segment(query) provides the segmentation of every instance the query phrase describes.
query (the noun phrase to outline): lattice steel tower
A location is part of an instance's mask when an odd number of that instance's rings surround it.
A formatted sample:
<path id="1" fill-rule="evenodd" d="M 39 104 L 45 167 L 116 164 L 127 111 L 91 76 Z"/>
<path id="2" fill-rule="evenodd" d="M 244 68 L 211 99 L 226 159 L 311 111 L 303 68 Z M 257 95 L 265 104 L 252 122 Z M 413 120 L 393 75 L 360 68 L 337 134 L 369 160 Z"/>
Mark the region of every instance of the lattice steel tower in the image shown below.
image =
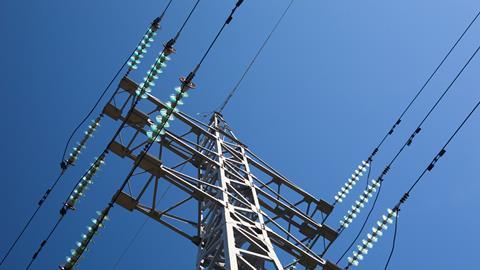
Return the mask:
<path id="1" fill-rule="evenodd" d="M 144 102 L 142 108 L 134 108 L 118 138 L 110 147 L 110 151 L 121 157 L 130 159 L 135 163 L 139 161 L 138 168 L 129 181 L 128 188 L 119 192 L 116 203 L 130 211 L 139 211 L 186 238 L 198 246 L 196 269 L 282 269 L 294 259 L 307 268 L 340 269 L 314 253 L 306 244 L 312 239 L 322 237 L 331 242 L 335 240 L 338 232 L 321 223 L 322 217 L 334 210 L 332 205 L 311 195 L 294 184 L 272 168 L 245 145 L 239 141 L 220 113 L 214 113 L 207 125 L 181 112 L 174 113 L 176 129 L 180 132 L 167 131 L 155 146 L 140 160 L 136 159 L 142 155 L 142 146 L 148 143 L 147 132 L 154 121 L 150 116 L 162 111 L 167 105 L 148 93 L 148 102 Z M 116 95 L 104 109 L 104 114 L 119 122 L 125 120 L 127 108 L 139 86 L 129 78 L 123 77 Z M 163 209 L 156 209 L 160 194 L 158 186 L 160 181 L 166 181 L 185 193 L 185 197 Z M 167 166 L 167 159 L 176 159 L 176 166 Z M 198 211 L 180 210 L 195 207 Z"/>

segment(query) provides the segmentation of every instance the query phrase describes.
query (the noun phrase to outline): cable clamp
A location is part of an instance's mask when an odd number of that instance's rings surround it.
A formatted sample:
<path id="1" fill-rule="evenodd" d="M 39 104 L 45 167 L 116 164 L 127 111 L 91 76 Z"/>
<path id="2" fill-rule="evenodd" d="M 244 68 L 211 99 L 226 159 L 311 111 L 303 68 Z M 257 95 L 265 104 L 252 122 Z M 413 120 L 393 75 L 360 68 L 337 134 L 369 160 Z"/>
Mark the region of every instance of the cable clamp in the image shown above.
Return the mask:
<path id="1" fill-rule="evenodd" d="M 413 140 L 417 134 L 421 131 L 421 128 L 419 127 L 415 130 L 414 134 L 413 132 L 412 134 L 407 142 L 407 146 L 410 146 L 413 141 Z"/>
<path id="2" fill-rule="evenodd" d="M 400 203 L 398 205 L 398 210 L 401 203 L 402 204 L 406 202 L 406 201 L 409 197 L 409 193 L 407 192 L 408 193 L 404 193 L 404 194 L 400 200 Z"/>
<path id="3" fill-rule="evenodd" d="M 67 161 L 66 160 L 62 160 L 60 164 L 60 166 L 62 170 L 66 170 L 68 166 Z"/>
<path id="4" fill-rule="evenodd" d="M 156 28 L 156 29 L 160 28 L 160 22 L 162 18 L 161 17 L 157 17 L 152 21 L 151 26 L 152 28 Z"/>
<path id="5" fill-rule="evenodd" d="M 433 169 L 435 165 L 439 160 L 446 152 L 446 150 L 445 149 L 441 149 L 439 153 L 437 155 L 429 165 L 427 168 L 428 171 L 431 171 Z"/>
<path id="6" fill-rule="evenodd" d="M 388 172 L 390 170 L 390 166 L 389 165 L 385 167 L 382 173 L 382 179 L 384 175 L 385 176 Z"/>
<path id="7" fill-rule="evenodd" d="M 395 123 L 390 130 L 388 134 L 391 135 L 394 131 L 396 127 L 400 124 L 401 120 L 402 119 L 398 119 Z"/>

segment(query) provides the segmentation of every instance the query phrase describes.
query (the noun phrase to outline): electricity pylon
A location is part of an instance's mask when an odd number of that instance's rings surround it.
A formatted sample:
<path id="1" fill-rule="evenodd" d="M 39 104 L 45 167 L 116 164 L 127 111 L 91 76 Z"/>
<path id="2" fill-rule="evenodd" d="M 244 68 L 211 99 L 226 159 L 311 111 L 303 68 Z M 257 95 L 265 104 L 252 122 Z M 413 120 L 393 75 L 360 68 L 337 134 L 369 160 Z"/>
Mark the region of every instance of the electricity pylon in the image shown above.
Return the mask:
<path id="1" fill-rule="evenodd" d="M 139 211 L 199 246 L 196 269 L 282 269 L 293 260 L 309 269 L 319 268 L 335 270 L 340 268 L 317 255 L 306 246 L 310 240 L 320 236 L 330 242 L 336 240 L 337 232 L 322 223 L 323 217 L 330 214 L 333 209 L 332 205 L 307 193 L 272 168 L 237 138 L 220 113 L 213 113 L 208 125 L 181 112 L 175 112 L 175 128 L 167 130 L 155 147 L 144 155 L 141 148 L 150 140 L 145 135 L 156 121 L 150 117 L 168 106 L 157 98 L 149 94 L 143 108 L 135 107 L 128 118 L 124 115 L 129 103 L 135 95 L 138 85 L 125 76 L 121 81 L 116 95 L 103 111 L 108 116 L 117 121 L 127 120 L 127 124 L 109 150 L 120 157 L 132 160 L 139 167 L 129 181 L 128 189 L 118 191 L 115 203 L 130 211 Z M 158 186 L 160 181 L 166 181 L 186 195 L 164 209 L 157 209 L 160 193 Z M 176 165 L 170 166 L 167 160 L 175 160 Z"/>

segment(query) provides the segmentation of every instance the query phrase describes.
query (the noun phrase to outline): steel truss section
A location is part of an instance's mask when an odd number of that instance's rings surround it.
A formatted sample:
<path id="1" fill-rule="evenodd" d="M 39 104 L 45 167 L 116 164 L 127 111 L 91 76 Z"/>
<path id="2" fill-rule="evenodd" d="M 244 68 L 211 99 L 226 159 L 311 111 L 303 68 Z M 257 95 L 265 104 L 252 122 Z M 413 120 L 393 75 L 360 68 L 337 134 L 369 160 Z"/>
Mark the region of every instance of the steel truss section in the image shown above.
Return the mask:
<path id="1" fill-rule="evenodd" d="M 333 206 L 322 200 L 316 198 L 294 184 L 271 167 L 239 140 L 219 113 L 214 113 L 207 125 L 181 112 L 175 113 L 175 128 L 166 132 L 159 143 L 145 155 L 141 161 L 136 159 L 141 155 L 142 146 L 149 142 L 145 134 L 153 122 L 154 115 L 166 106 L 152 94 L 148 96 L 148 102 L 143 102 L 141 107 L 134 108 L 130 116 L 125 120 L 125 108 L 138 86 L 135 82 L 125 77 L 120 83 L 118 93 L 104 109 L 103 113 L 113 119 L 119 121 L 127 120 L 128 131 L 124 131 L 111 146 L 109 150 L 122 158 L 130 159 L 135 163 L 139 162 L 137 170 L 125 190 L 121 190 L 116 203 L 130 211 L 139 211 L 196 244 L 199 250 L 196 262 L 197 269 L 281 269 L 295 259 L 307 268 L 340 269 L 336 266 L 320 257 L 305 245 L 308 241 L 317 237 L 322 237 L 331 243 L 337 236 L 337 232 L 321 222 L 322 218 L 333 210 Z M 186 195 L 162 210 L 156 208 L 160 197 L 159 186 L 160 181 L 166 181 Z M 175 164 L 168 164 L 168 160 L 175 160 Z M 198 211 L 191 211 L 193 206 Z M 189 167 L 182 171 L 185 166 Z"/>

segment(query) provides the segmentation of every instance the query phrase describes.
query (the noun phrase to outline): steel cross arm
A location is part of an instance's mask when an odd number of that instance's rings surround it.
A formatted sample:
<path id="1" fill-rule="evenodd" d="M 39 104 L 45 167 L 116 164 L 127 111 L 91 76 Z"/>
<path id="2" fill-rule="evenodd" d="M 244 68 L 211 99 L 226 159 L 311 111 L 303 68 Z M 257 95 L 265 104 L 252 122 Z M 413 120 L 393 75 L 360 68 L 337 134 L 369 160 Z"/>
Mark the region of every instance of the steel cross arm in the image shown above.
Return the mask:
<path id="1" fill-rule="evenodd" d="M 207 136 L 208 136 L 213 140 L 215 136 L 212 132 L 208 132 L 205 128 L 211 129 L 212 128 L 195 119 L 190 117 L 182 112 L 174 112 L 174 116 L 181 121 L 192 127 L 193 131 L 198 134 L 202 133 Z M 127 77 L 123 77 L 123 78 L 120 82 L 119 87 L 130 93 L 131 95 L 135 95 L 135 92 L 138 88 L 138 84 L 131 80 Z M 157 98 L 151 94 L 147 94 L 147 99 L 155 105 L 158 109 L 158 110 L 166 108 L 165 104 Z M 215 130 L 228 137 L 232 140 L 238 143 L 244 145 L 240 141 L 230 134 L 227 133 L 222 130 Z"/>
<path id="2" fill-rule="evenodd" d="M 248 161 L 257 168 L 272 177 L 277 184 L 283 184 L 289 188 L 300 194 L 308 201 L 315 202 L 319 210 L 328 215 L 333 210 L 333 206 L 322 200 L 317 199 L 307 192 L 295 185 L 290 181 L 272 168 L 265 162 L 256 155 L 234 136 L 233 135 L 218 129 L 216 130 L 236 143 L 245 147 L 246 151 L 253 156 L 253 158 L 247 155 Z M 213 127 L 203 124 L 203 123 L 180 112 L 174 114 L 179 120 L 190 126 L 194 133 L 205 135 L 211 139 L 215 139 L 215 135 L 209 131 Z M 138 84 L 126 77 L 124 77 L 118 86 L 133 95 L 135 95 L 135 91 L 138 87 Z M 155 105 L 159 110 L 165 108 L 165 104 L 155 97 L 149 94 L 147 99 Z M 147 117 L 144 113 L 141 117 Z"/>
<path id="3" fill-rule="evenodd" d="M 263 190 L 259 190 L 259 194 L 268 200 L 260 200 L 261 205 L 279 217 L 287 220 L 298 229 L 301 233 L 310 238 L 315 236 L 316 233 L 320 233 L 330 241 L 335 240 L 337 232 L 325 225 L 322 225 L 312 220 L 308 213 L 305 214 L 294 205 L 290 203 L 279 194 L 277 194 L 270 188 L 256 177 L 252 175 L 262 186 L 272 192 L 273 196 Z M 204 162 L 211 163 L 220 166 L 217 161 L 206 156 L 202 151 L 209 151 L 198 145 L 191 146 L 192 142 L 187 142 L 184 138 L 176 136 L 173 132 L 168 132 L 164 135 L 167 140 L 162 140 L 161 144 L 184 159 L 191 160 L 192 165 L 197 166 Z M 131 120 L 128 124 L 132 127 L 143 133 L 145 132 L 143 128 L 151 121 L 147 115 L 136 109 L 132 115 Z M 230 153 L 238 158 L 243 155 L 229 145 L 224 144 L 224 148 Z M 272 172 L 247 156 L 248 162 L 252 162 L 254 166 L 264 172 Z M 306 193 L 302 193 L 304 202 L 314 201 L 319 208 L 320 201 L 315 199 Z M 111 105 L 105 108 L 106 115 L 110 116 L 115 109 Z M 293 221 L 292 213 L 303 221 L 302 225 Z M 170 142 L 176 142 L 185 151 L 181 151 L 173 146 Z M 281 180 L 280 176 L 276 174 L 269 174 L 269 175 Z M 277 207 L 271 206 L 267 201 L 273 202 Z M 282 181 L 288 185 L 293 185 L 288 181 Z M 116 119 L 122 119 L 122 116 L 117 116 Z M 132 152 L 126 148 L 125 152 Z M 294 191 L 302 191 L 299 189 L 294 189 Z M 289 218 L 287 212 L 291 213 Z M 201 163 L 197 160 L 202 159 Z M 278 206 L 284 209 L 282 211 Z M 196 149 L 202 149 L 201 151 Z"/>
<path id="4" fill-rule="evenodd" d="M 200 189 L 197 184 L 208 185 L 213 186 L 209 184 L 197 179 L 188 176 L 188 180 L 185 179 L 179 176 L 184 175 L 163 165 L 160 160 L 147 153 L 144 157 L 139 164 L 139 168 L 140 168 L 157 177 L 166 179 L 169 182 L 193 197 L 202 200 L 207 199 L 215 201 L 223 206 L 223 203 L 219 200 L 208 193 Z M 137 162 L 137 156 L 131 153 L 125 152 L 125 147 L 118 142 L 114 142 L 110 148 L 112 152 L 120 156 L 129 157 L 133 162 Z M 198 183 L 193 184 L 193 180 Z M 147 182 L 147 186 L 152 183 Z"/>
<path id="5" fill-rule="evenodd" d="M 115 203 L 130 211 L 136 210 L 148 216 L 178 234 L 182 236 L 195 243 L 199 241 L 196 235 L 191 235 L 187 232 L 168 222 L 162 219 L 162 217 L 166 216 L 165 213 L 155 211 L 151 211 L 151 209 L 140 204 L 134 198 L 123 192 L 122 191 L 115 202 Z"/>
<path id="6" fill-rule="evenodd" d="M 269 236 L 275 244 L 277 246 L 281 248 L 287 252 L 291 254 L 297 254 L 297 258 L 299 263 L 303 265 L 309 269 L 314 269 L 321 264 L 324 270 L 340 270 L 342 269 L 329 261 L 326 260 L 305 252 L 305 251 L 300 248 L 270 229 L 268 229 Z"/>
<path id="7" fill-rule="evenodd" d="M 281 206 L 285 209 L 284 211 L 292 212 L 299 217 L 305 221 L 301 228 L 299 223 L 292 223 L 298 228 L 304 230 L 308 230 L 307 226 L 310 224 L 314 226 L 318 230 L 322 231 L 323 235 L 330 241 L 334 241 L 338 233 L 334 230 L 323 225 L 319 224 L 312 220 L 309 216 L 305 215 L 300 211 L 296 207 L 296 205 L 292 204 L 285 199 L 279 194 L 274 192 L 273 190 L 269 189 L 277 198 L 276 198 L 269 194 L 265 191 L 257 187 L 259 193 L 265 196 L 269 200 L 274 202 L 277 206 Z M 276 210 L 272 208 L 267 204 L 261 204 L 272 212 L 281 215 Z M 224 147 L 230 150 L 228 151 L 233 154 L 236 150 L 229 147 Z M 261 184 L 264 184 L 257 178 L 250 174 L 253 177 Z M 304 198 L 304 199 L 298 202 L 297 204 L 303 201 L 307 202 L 308 198 Z M 246 174 L 248 172 L 242 171 Z M 243 170 L 240 167 L 239 170 Z M 312 238 L 315 235 L 311 235 Z M 239 155 L 241 153 L 236 153 Z"/>
<path id="8" fill-rule="evenodd" d="M 207 149 L 195 143 L 189 141 L 169 131 L 166 131 L 164 138 L 160 143 L 179 156 L 185 159 L 191 159 L 195 162 L 198 158 L 196 158 L 197 156 L 207 160 L 209 162 L 215 163 L 219 166 L 218 162 L 216 160 L 212 159 L 200 151 L 203 150 L 207 150 Z M 149 117 L 138 109 L 134 109 L 132 115 L 127 123 L 130 126 L 143 134 L 147 132 L 143 129 L 154 121 L 148 118 Z M 115 120 L 123 121 L 124 117 L 120 115 L 120 110 L 110 104 L 105 107 L 104 112 L 105 114 Z M 173 145 L 172 143 L 178 144 L 178 146 Z M 195 148 L 201 149 L 199 151 Z"/>
<path id="9" fill-rule="evenodd" d="M 264 190 L 257 187 L 258 191 L 258 194 L 263 196 L 267 200 L 261 199 L 259 201 L 261 205 L 271 212 L 288 221 L 292 225 L 299 229 L 300 232 L 309 238 L 313 237 L 318 233 L 319 233 L 330 241 L 334 241 L 337 235 L 337 232 L 325 225 L 321 225 L 313 220 L 307 215 L 304 214 L 293 205 L 283 198 L 283 201 L 271 195 Z M 118 155 L 122 157 L 126 155 L 133 159 L 136 159 L 131 150 L 128 149 L 117 142 L 112 145 L 111 150 Z M 208 159 L 207 161 L 215 164 L 219 167 L 218 162 L 208 158 L 204 155 L 192 147 L 190 149 L 194 154 Z M 299 218 L 303 221 L 302 225 L 293 221 L 293 215 Z M 156 169 L 150 172 L 155 176 L 160 177 L 160 172 Z M 178 137 L 176 137 L 173 133 L 169 133 L 170 138 L 175 138 L 176 141 L 183 141 Z M 150 160 L 154 159 L 151 155 L 147 155 L 148 157 L 144 160 Z M 199 180 L 197 179 L 190 177 L 190 182 Z M 160 164 L 159 160 L 154 163 Z M 141 165 L 142 168 L 149 168 L 144 166 Z M 197 166 L 197 164 L 192 163 L 192 165 Z M 139 119 L 144 119 L 143 117 L 139 117 Z M 180 187 L 179 188 L 184 189 L 184 187 Z M 138 113 L 134 114 L 138 116 Z M 133 125 L 137 127 L 139 125 Z M 204 184 L 203 182 L 198 184 Z"/>
<path id="10" fill-rule="evenodd" d="M 263 200 L 261 200 L 261 205 L 268 210 L 273 213 L 286 220 L 293 225 L 298 228 L 301 233 L 308 237 L 313 237 L 317 234 L 314 232 L 318 232 L 329 241 L 334 241 L 339 233 L 325 225 L 316 222 L 293 207 L 290 206 L 277 199 L 258 187 L 255 188 L 258 190 L 259 195 L 263 196 L 273 203 L 276 207 L 274 208 Z M 293 221 L 293 215 L 300 218 L 304 222 L 303 224 L 299 224 Z M 285 216 L 291 216 L 288 218 Z"/>
<path id="11" fill-rule="evenodd" d="M 199 240 L 196 235 L 191 235 L 168 222 L 162 219 L 162 216 L 168 216 L 167 214 L 168 210 L 164 211 L 154 211 L 150 208 L 140 204 L 136 199 L 122 192 L 116 202 L 118 204 L 130 211 L 136 210 L 143 213 L 167 227 L 173 231 L 197 244 Z M 275 245 L 287 251 L 298 255 L 296 259 L 299 259 L 300 263 L 308 267 L 311 267 L 319 265 L 329 265 L 323 269 L 338 269 L 327 263 L 322 259 L 320 259 L 304 251 L 281 236 L 269 229 L 268 233 Z M 159 160 L 148 154 L 144 158 L 145 161 L 140 162 L 140 167 L 148 172 L 164 177 L 168 181 L 175 185 L 180 178 L 168 168 L 162 165 Z M 221 207 L 223 206 L 222 202 L 206 193 L 196 190 L 202 193 L 212 202 Z M 152 163 L 160 166 L 161 171 L 154 169 L 151 165 Z M 128 156 L 134 161 L 136 160 L 136 156 L 129 154 Z M 191 196 L 195 196 L 193 192 Z M 194 185 L 190 184 L 191 188 Z M 189 182 L 185 181 L 184 184 Z M 115 150 L 111 150 L 115 153 Z"/>
<path id="12" fill-rule="evenodd" d="M 220 133 L 236 143 L 245 147 L 246 151 L 251 154 L 253 158 L 246 154 L 248 161 L 254 166 L 272 177 L 277 184 L 283 184 L 289 188 L 302 195 L 307 201 L 316 203 L 319 210 L 328 215 L 333 210 L 333 206 L 322 200 L 317 199 L 307 192 L 295 185 L 271 167 L 256 155 L 241 142 L 232 134 L 230 134 L 221 130 L 210 127 L 193 118 L 192 118 L 185 114 L 179 112 L 174 114 L 179 120 L 191 127 L 192 132 L 206 136 L 210 139 L 216 139 L 212 129 L 220 132 Z M 127 77 L 124 77 L 121 81 L 119 87 L 134 95 L 138 85 Z M 158 110 L 165 108 L 165 104 L 155 97 L 149 94 L 147 99 L 155 105 Z M 138 111 L 136 112 L 142 115 L 138 117 L 147 121 L 148 116 Z M 150 120 L 149 122 L 145 122 L 145 124 L 154 122 Z M 207 129 L 203 128 L 207 126 Z"/>
<path id="13" fill-rule="evenodd" d="M 166 132 L 147 154 L 139 150 L 149 139 L 144 135 L 154 122 L 151 115 L 165 108 L 165 104 L 152 95 L 148 95 L 141 108 L 136 108 L 126 123 L 132 130 L 125 130 L 126 142 L 121 138 L 110 145 L 109 150 L 121 157 L 126 157 L 139 165 L 139 172 L 134 174 L 135 181 L 128 181 L 129 194 L 121 192 L 119 198 L 116 202 L 131 211 L 136 210 L 143 213 L 200 246 L 197 264 L 198 269 L 284 269 L 276 255 L 274 246 L 284 250 L 307 267 L 312 268 L 319 266 L 325 269 L 339 269 L 319 257 L 299 240 L 305 236 L 309 239 L 320 235 L 332 242 L 337 236 L 336 232 L 317 221 L 321 212 L 328 215 L 334 207 L 323 200 L 317 199 L 294 184 L 263 161 L 237 139 L 232 130 L 220 114 L 214 113 L 208 125 L 180 112 L 174 113 L 177 120 L 173 129 Z M 135 93 L 138 85 L 125 76 L 120 83 L 119 87 L 124 90 L 125 102 L 116 103 L 116 98 L 104 108 L 104 114 L 115 120 L 125 120 L 123 109 Z M 176 202 L 165 210 L 161 211 L 156 209 L 158 183 L 162 179 L 188 195 L 187 199 Z M 182 212 L 180 208 L 185 208 L 198 202 L 198 213 Z M 178 157 L 189 171 L 185 173 L 178 171 Z M 169 157 L 173 154 L 175 162 L 171 167 L 163 164 L 162 159 L 169 163 Z M 155 149 L 159 149 L 158 157 L 153 156 Z M 146 181 L 136 181 L 143 177 L 147 177 Z M 139 156 L 143 156 L 143 160 L 137 160 Z M 186 214 L 191 218 L 183 218 Z M 274 226 L 269 228 L 266 224 Z M 149 112 L 145 114 L 141 110 Z"/>
<path id="14" fill-rule="evenodd" d="M 319 210 L 328 215 L 333 209 L 334 207 L 322 200 L 317 199 L 311 195 L 296 186 L 276 172 L 264 166 L 251 157 L 246 155 L 248 162 L 252 164 L 256 168 L 260 170 L 264 173 L 272 177 L 273 182 L 279 185 L 284 185 L 291 189 L 302 196 L 306 203 L 313 202 Z M 195 160 L 199 157 L 209 160 L 208 162 L 218 163 L 218 162 L 208 157 L 200 151 L 191 146 L 193 143 L 170 132 L 166 132 L 165 136 L 166 140 L 162 141 L 162 145 L 183 158 L 187 159 L 188 157 L 186 153 L 181 151 L 167 142 L 175 142 L 185 151 L 189 152 L 192 159 Z M 129 120 L 129 125 L 137 129 L 141 132 L 145 132 L 143 129 L 146 125 L 153 122 L 153 121 L 149 119 L 147 115 L 136 109 L 130 122 Z M 109 116 L 116 120 L 122 119 L 122 116 L 116 116 L 111 112 L 117 110 L 109 104 L 104 111 Z M 215 136 L 206 131 L 202 135 L 215 137 Z M 227 145 L 226 147 L 232 154 L 235 150 Z M 194 130 L 203 130 L 199 127 L 193 127 L 189 125 Z M 198 145 L 193 145 L 200 149 L 205 149 Z M 269 185 L 263 183 L 262 187 L 266 187 Z M 191 121 L 186 124 L 192 123 Z M 290 205 L 291 208 L 294 205 Z"/>

